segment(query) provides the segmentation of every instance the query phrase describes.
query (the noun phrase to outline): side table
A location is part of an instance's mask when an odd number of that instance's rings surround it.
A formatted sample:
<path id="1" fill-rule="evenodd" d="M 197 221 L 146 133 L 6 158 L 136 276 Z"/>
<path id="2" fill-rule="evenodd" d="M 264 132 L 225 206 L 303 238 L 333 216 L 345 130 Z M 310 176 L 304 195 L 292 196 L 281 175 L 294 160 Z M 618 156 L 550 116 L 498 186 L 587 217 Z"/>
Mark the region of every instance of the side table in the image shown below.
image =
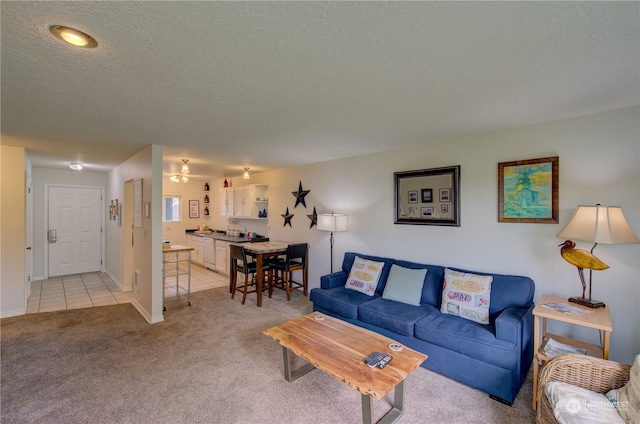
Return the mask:
<path id="1" fill-rule="evenodd" d="M 608 359 L 609 353 L 610 335 L 613 330 L 609 307 L 593 309 L 585 308 L 573 303 L 568 304 L 574 307 L 583 309 L 587 312 L 580 314 L 568 314 L 548 308 L 542 305 L 553 303 L 569 303 L 566 298 L 547 295 L 543 295 L 533 311 L 534 321 L 534 342 L 535 348 L 533 378 L 533 409 L 536 410 L 538 385 L 539 363 L 552 359 L 544 354 L 544 348 L 550 338 L 561 343 L 585 349 L 588 355 L 601 358 Z M 599 330 L 603 332 L 602 346 L 597 345 L 570 338 L 548 333 L 546 327 L 547 319 L 558 321 Z"/>

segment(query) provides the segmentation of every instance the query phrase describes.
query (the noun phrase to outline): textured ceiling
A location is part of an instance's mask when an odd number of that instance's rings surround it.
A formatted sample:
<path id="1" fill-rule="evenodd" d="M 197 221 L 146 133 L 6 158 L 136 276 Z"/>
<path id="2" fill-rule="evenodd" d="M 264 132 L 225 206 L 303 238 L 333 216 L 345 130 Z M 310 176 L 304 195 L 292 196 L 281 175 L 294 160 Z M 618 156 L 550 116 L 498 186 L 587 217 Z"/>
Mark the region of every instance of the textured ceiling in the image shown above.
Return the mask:
<path id="1" fill-rule="evenodd" d="M 631 106 L 640 104 L 640 2 L 121 2 L 113 1 L 45 2 L 1 1 L 1 118 L 2 144 L 28 147 L 34 166 L 62 167 L 75 160 L 86 163 L 89 170 L 107 171 L 150 143 L 164 146 L 165 174 L 178 171 L 181 158 L 189 158 L 193 176 L 237 176 L 245 165 L 256 171 L 293 166 L 423 143 L 474 132 L 503 129 Z M 100 45 L 94 50 L 71 48 L 51 36 L 46 28 L 53 24 L 69 25 L 93 35 Z"/>

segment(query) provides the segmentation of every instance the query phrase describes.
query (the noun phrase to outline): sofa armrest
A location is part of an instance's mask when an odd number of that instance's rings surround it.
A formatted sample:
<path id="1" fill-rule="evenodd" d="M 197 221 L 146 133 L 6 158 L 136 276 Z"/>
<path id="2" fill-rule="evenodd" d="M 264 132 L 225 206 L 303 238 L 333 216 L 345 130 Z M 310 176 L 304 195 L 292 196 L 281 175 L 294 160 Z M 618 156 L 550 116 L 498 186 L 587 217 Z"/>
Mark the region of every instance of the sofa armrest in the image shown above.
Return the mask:
<path id="1" fill-rule="evenodd" d="M 512 342 L 521 345 L 523 338 L 523 327 L 526 329 L 525 323 L 531 320 L 527 320 L 527 315 L 531 315 L 532 308 L 511 306 L 504 309 L 498 316 L 495 321 L 496 338 L 502 340 Z"/>
<path id="2" fill-rule="evenodd" d="M 343 271 L 339 271 L 331 274 L 325 275 L 321 277 L 321 289 L 328 289 L 337 287 L 344 286 L 348 277 L 347 273 Z"/>

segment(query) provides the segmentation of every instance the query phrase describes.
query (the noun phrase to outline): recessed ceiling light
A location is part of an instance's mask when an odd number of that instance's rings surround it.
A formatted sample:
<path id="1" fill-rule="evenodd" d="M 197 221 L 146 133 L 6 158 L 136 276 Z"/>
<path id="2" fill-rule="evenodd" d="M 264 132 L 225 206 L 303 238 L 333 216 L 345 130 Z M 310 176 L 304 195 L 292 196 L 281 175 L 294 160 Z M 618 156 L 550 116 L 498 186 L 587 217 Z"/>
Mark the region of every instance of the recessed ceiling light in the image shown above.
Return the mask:
<path id="1" fill-rule="evenodd" d="M 79 163 L 70 163 L 69 168 L 75 171 L 79 171 L 83 169 L 83 165 Z"/>
<path id="2" fill-rule="evenodd" d="M 97 47 L 98 43 L 94 38 L 87 34 L 79 30 L 64 26 L 58 25 L 53 25 L 49 27 L 49 29 L 52 35 L 61 40 L 78 47 L 93 48 Z"/>

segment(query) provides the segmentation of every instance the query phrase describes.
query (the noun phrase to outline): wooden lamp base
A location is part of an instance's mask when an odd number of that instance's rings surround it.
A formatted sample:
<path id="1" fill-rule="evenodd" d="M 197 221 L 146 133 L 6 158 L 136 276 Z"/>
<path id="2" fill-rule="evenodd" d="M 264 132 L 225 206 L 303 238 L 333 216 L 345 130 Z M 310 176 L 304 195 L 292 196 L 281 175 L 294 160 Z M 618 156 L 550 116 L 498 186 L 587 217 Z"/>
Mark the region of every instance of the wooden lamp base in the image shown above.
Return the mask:
<path id="1" fill-rule="evenodd" d="M 589 299 L 582 297 L 570 297 L 572 298 L 568 298 L 569 302 L 578 304 L 586 307 L 595 309 L 598 308 L 602 308 L 606 306 L 603 302 L 596 300 Z"/>

